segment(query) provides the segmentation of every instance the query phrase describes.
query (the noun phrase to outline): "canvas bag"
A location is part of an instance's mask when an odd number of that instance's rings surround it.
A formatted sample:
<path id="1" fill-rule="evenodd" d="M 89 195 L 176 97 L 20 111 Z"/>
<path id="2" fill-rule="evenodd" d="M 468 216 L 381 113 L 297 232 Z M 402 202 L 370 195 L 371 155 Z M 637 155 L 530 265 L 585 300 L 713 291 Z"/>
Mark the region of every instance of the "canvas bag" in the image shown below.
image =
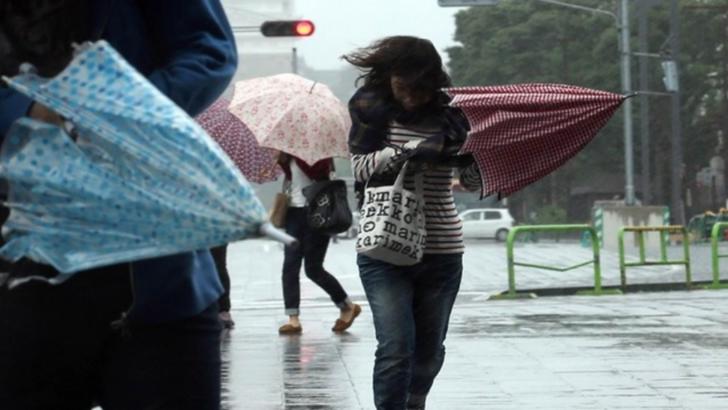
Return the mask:
<path id="1" fill-rule="evenodd" d="M 365 187 L 363 202 L 360 212 L 359 229 L 356 246 L 357 252 L 372 258 L 400 266 L 408 266 L 421 262 L 426 242 L 426 222 L 424 212 L 423 182 L 421 173 L 415 176 L 415 191 L 404 189 L 404 181 L 407 170 L 406 162 L 392 186 Z"/>

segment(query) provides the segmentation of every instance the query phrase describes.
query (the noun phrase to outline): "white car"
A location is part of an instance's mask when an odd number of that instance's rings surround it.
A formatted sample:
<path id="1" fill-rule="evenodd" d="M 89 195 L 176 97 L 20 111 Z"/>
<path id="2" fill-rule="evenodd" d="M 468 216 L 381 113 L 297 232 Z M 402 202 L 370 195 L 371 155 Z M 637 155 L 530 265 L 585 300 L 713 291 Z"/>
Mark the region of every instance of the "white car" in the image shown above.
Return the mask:
<path id="1" fill-rule="evenodd" d="M 463 222 L 463 234 L 464 238 L 494 238 L 498 241 L 505 241 L 510 230 L 514 224 L 514 220 L 507 209 L 495 208 L 480 208 L 476 209 L 470 209 L 459 214 Z"/>

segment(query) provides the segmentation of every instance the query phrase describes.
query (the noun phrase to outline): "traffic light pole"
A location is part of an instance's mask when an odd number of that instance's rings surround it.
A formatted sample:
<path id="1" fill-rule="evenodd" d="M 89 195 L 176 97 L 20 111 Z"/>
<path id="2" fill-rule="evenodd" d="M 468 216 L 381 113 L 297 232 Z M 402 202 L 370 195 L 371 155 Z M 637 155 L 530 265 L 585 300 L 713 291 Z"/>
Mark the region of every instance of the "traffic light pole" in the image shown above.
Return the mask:
<path id="1" fill-rule="evenodd" d="M 293 46 L 292 51 L 292 55 L 291 59 L 292 71 L 293 74 L 298 74 L 298 63 L 297 48 Z"/>

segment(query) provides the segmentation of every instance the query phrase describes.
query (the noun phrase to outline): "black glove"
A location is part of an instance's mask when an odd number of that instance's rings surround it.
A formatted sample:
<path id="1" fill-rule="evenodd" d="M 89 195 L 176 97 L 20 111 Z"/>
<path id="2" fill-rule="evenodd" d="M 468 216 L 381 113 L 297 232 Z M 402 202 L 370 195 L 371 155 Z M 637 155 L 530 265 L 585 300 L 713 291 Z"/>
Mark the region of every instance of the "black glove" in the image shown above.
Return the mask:
<path id="1" fill-rule="evenodd" d="M 456 168 L 460 169 L 465 168 L 471 165 L 475 162 L 473 155 L 468 153 L 468 154 L 457 155 L 445 157 L 442 157 L 438 164 L 453 168 Z"/>

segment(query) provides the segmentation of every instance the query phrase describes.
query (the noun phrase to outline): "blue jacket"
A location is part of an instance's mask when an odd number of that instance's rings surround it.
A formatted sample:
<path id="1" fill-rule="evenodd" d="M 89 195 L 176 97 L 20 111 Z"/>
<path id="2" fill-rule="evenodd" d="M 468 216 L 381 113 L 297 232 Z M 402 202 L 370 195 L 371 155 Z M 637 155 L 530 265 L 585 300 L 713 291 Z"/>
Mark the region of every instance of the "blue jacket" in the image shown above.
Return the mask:
<path id="1" fill-rule="evenodd" d="M 97 0 L 92 2 L 92 35 L 98 34 L 107 41 L 156 86 L 189 114 L 194 117 L 211 104 L 226 88 L 237 67 L 237 53 L 233 34 L 219 0 L 138 0 Z M 173 320 L 199 313 L 220 297 L 222 288 L 212 259 L 208 249 L 141 261 L 132 264 L 134 293 L 134 305 L 129 314 L 130 318 L 150 322 Z M 0 135 L 4 135 L 13 121 L 26 114 L 31 104 L 30 100 L 8 89 L 0 89 Z"/>

